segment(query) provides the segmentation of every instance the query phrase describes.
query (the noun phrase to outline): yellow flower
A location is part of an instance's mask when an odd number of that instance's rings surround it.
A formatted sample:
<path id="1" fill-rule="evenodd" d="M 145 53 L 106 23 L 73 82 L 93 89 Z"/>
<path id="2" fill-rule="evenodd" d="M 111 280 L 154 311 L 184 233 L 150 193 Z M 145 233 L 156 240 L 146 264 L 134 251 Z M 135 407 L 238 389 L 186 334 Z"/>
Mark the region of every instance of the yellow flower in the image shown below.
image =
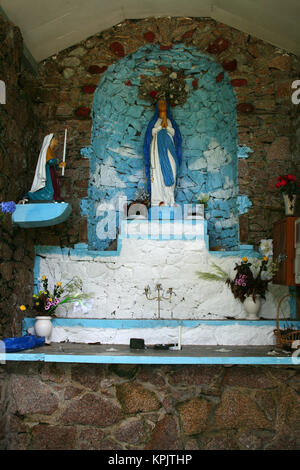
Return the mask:
<path id="1" fill-rule="evenodd" d="M 268 257 L 266 256 L 264 256 L 263 260 L 266 261 L 268 261 Z"/>
<path id="2" fill-rule="evenodd" d="M 36 306 L 39 306 L 39 302 L 36 302 Z"/>
<path id="3" fill-rule="evenodd" d="M 62 286 L 61 285 L 61 282 L 57 282 L 56 285 L 58 287 Z"/>
<path id="4" fill-rule="evenodd" d="M 248 261 L 247 257 L 243 257 L 242 260 L 243 262 L 247 262 Z"/>
<path id="5" fill-rule="evenodd" d="M 47 292 L 46 291 L 42 292 L 46 295 L 47 295 Z"/>
<path id="6" fill-rule="evenodd" d="M 26 306 L 25 305 L 21 305 L 20 308 L 21 311 L 25 311 L 26 310 Z"/>
<path id="7" fill-rule="evenodd" d="M 45 274 L 44 276 L 43 274 L 42 279 L 45 280 L 46 278 Z"/>

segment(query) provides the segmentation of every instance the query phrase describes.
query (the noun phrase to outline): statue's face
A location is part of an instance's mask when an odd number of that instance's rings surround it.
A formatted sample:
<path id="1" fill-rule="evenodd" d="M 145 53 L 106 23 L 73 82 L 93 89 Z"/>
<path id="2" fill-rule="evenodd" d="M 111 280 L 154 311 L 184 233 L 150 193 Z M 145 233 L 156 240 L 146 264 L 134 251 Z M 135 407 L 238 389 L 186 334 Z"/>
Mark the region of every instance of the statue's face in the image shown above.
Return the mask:
<path id="1" fill-rule="evenodd" d="M 57 147 L 58 145 L 58 141 L 56 137 L 53 137 L 51 141 L 51 144 L 52 148 Z"/>
<path id="2" fill-rule="evenodd" d="M 159 100 L 158 103 L 158 108 L 159 112 L 166 112 L 167 110 L 167 105 L 165 100 Z"/>

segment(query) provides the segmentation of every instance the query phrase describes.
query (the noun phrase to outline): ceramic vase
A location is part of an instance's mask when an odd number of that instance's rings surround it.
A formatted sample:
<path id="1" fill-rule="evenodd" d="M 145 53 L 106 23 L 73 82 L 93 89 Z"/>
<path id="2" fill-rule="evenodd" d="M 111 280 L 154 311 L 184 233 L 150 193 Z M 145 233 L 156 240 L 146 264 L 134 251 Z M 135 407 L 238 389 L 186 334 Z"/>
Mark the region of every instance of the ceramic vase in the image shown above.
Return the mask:
<path id="1" fill-rule="evenodd" d="M 289 195 L 284 193 L 283 196 L 285 211 L 285 215 L 288 216 L 292 216 L 295 214 L 296 202 L 296 195 L 289 196 Z"/>
<path id="2" fill-rule="evenodd" d="M 249 320 L 258 320 L 259 318 L 259 313 L 261 306 L 261 301 L 260 296 L 255 295 L 255 301 L 254 301 L 252 296 L 246 297 L 246 298 L 243 303 L 246 314 L 246 319 Z"/>
<path id="3" fill-rule="evenodd" d="M 51 316 L 38 316 L 37 315 L 36 320 L 34 327 L 36 335 L 40 337 L 44 336 L 45 338 L 45 344 L 51 344 L 51 335 L 53 327 L 51 322 L 52 318 Z"/>

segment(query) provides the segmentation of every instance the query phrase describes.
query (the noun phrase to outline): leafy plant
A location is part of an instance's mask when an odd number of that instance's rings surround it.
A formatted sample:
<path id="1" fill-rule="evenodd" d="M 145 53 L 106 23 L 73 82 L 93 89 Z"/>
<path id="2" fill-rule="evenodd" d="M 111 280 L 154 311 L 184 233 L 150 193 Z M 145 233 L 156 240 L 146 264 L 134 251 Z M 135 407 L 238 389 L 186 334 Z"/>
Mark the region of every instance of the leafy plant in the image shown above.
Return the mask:
<path id="1" fill-rule="evenodd" d="M 39 293 L 33 295 L 33 308 L 37 313 L 51 316 L 55 316 L 55 311 L 58 306 L 67 303 L 79 302 L 91 296 L 83 293 L 82 290 L 83 285 L 82 281 L 78 276 L 74 276 L 66 285 L 62 286 L 60 281 L 56 283 L 51 293 L 48 286 L 49 282 L 47 276 L 42 276 L 42 285 L 43 289 L 39 291 Z M 23 312 L 28 307 L 22 304 L 20 308 Z"/>
<path id="2" fill-rule="evenodd" d="M 241 264 L 236 264 L 234 270 L 237 271 L 233 280 L 231 280 L 228 274 L 224 270 L 214 263 L 211 264 L 216 273 L 202 272 L 197 272 L 199 278 L 210 281 L 217 281 L 225 282 L 230 288 L 235 298 L 239 299 L 242 303 L 247 297 L 252 296 L 254 301 L 256 296 L 260 296 L 265 299 L 265 295 L 268 288 L 268 284 L 272 279 L 275 273 L 278 268 L 276 264 L 269 260 L 268 256 L 264 256 L 256 266 L 252 266 L 246 257 L 242 258 Z"/>
<path id="3" fill-rule="evenodd" d="M 215 273 L 205 272 L 201 272 L 197 271 L 198 277 L 201 279 L 211 281 L 219 281 L 226 282 L 228 278 L 228 274 L 217 265 L 215 263 L 211 263 L 212 266 L 216 272 Z"/>

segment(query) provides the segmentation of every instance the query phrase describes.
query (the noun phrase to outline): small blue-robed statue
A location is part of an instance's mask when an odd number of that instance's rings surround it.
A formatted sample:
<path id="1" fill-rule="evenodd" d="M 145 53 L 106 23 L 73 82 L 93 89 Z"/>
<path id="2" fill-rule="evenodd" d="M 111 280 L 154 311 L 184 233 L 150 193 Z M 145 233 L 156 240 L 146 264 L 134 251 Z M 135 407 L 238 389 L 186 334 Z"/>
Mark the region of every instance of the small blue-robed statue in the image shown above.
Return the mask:
<path id="1" fill-rule="evenodd" d="M 172 117 L 169 110 L 165 99 L 160 99 L 156 104 L 156 108 L 155 113 L 148 125 L 145 136 L 144 147 L 145 167 L 148 186 L 148 191 L 151 195 L 151 206 L 167 205 L 170 206 L 175 206 L 175 186 L 182 160 L 181 146 L 182 140 L 178 126 Z"/>
<path id="2" fill-rule="evenodd" d="M 66 166 L 65 162 L 58 163 L 58 160 L 55 158 L 54 151 L 58 144 L 57 138 L 51 133 L 44 138 L 37 164 L 34 178 L 31 189 L 24 197 L 22 201 L 62 201 L 60 194 L 60 187 L 58 177 L 56 171 L 58 169 Z"/>

